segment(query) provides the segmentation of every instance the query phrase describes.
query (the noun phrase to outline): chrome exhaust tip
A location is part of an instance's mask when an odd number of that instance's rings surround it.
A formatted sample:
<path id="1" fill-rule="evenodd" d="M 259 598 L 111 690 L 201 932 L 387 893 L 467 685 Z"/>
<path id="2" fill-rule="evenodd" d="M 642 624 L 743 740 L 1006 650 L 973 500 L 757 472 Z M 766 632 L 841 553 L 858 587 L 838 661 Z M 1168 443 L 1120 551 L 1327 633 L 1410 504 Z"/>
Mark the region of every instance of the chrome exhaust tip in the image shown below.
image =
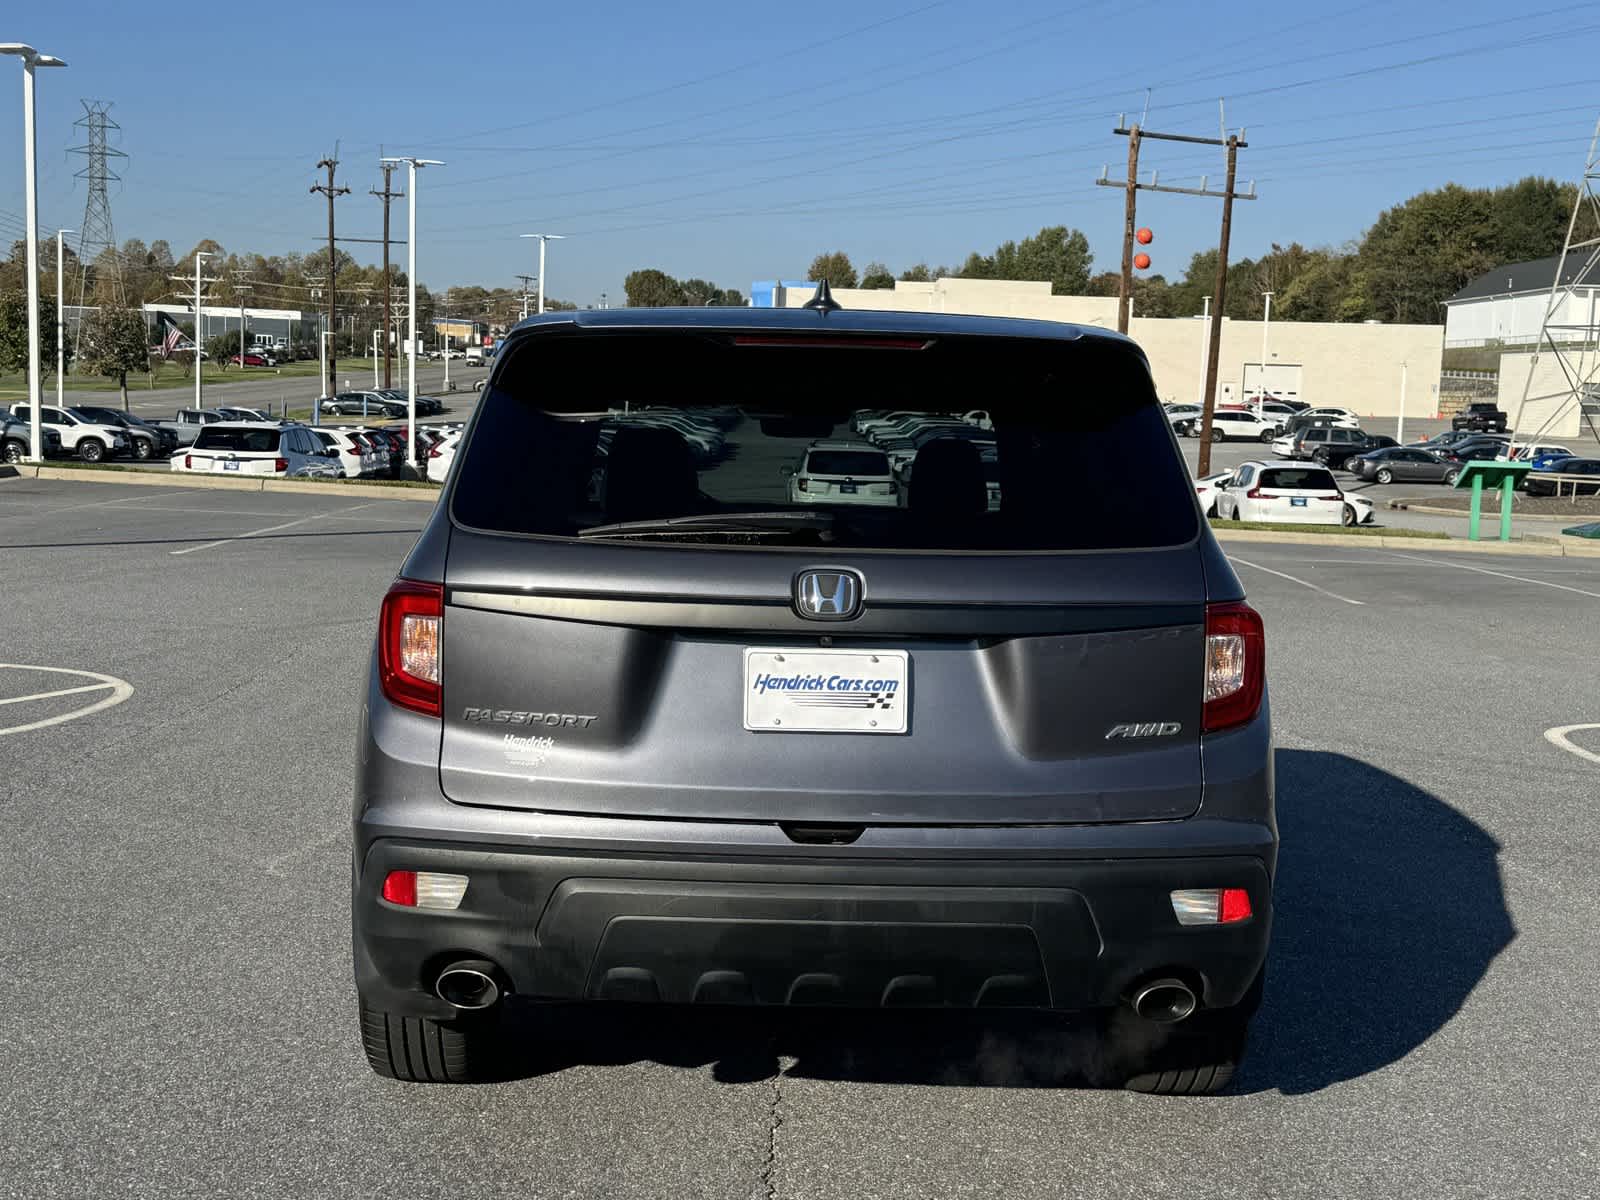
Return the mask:
<path id="1" fill-rule="evenodd" d="M 1194 1013 L 1198 1004 L 1196 996 L 1187 984 L 1178 979 L 1164 978 L 1145 983 L 1134 995 L 1131 1002 L 1133 1009 L 1141 1018 L 1160 1024 L 1173 1024 L 1182 1021 Z"/>
<path id="2" fill-rule="evenodd" d="M 447 1004 L 460 1011 L 480 1011 L 492 1007 L 500 999 L 502 990 L 498 980 L 499 971 L 494 964 L 483 960 L 462 960 L 450 964 L 443 968 L 435 979 L 434 993 Z"/>

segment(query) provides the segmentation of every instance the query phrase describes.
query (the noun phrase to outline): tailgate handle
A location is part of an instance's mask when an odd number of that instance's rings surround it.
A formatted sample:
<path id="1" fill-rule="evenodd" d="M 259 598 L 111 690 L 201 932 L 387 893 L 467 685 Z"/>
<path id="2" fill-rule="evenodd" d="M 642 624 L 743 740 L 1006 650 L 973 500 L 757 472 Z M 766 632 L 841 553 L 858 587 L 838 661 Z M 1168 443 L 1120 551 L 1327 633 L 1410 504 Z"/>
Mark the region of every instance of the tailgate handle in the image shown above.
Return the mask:
<path id="1" fill-rule="evenodd" d="M 847 845 L 856 841 L 864 833 L 865 825 L 848 825 L 799 822 L 780 822 L 780 828 L 793 842 L 810 845 Z"/>

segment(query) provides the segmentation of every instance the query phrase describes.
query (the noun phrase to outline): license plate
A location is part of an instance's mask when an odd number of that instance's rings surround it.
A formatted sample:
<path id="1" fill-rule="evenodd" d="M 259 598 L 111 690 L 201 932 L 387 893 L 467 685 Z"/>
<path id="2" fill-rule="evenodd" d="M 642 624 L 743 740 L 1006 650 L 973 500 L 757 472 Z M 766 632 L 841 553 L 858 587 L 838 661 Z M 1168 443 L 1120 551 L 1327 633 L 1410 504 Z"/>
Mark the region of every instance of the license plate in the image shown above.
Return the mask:
<path id="1" fill-rule="evenodd" d="M 746 648 L 744 652 L 744 727 L 751 731 L 904 734 L 909 728 L 909 655 L 905 651 L 829 650 Z"/>
<path id="2" fill-rule="evenodd" d="M 1290 497 L 1291 507 L 1300 508 L 1307 507 L 1308 501 L 1307 497 Z"/>
<path id="3" fill-rule="evenodd" d="M 857 490 L 857 485 L 851 481 L 846 483 L 841 483 L 837 485 L 840 494 L 856 494 Z"/>
<path id="4" fill-rule="evenodd" d="M 224 470 L 229 470 L 236 471 L 240 469 L 240 465 L 237 461 L 231 460 L 225 460 L 223 463 Z"/>

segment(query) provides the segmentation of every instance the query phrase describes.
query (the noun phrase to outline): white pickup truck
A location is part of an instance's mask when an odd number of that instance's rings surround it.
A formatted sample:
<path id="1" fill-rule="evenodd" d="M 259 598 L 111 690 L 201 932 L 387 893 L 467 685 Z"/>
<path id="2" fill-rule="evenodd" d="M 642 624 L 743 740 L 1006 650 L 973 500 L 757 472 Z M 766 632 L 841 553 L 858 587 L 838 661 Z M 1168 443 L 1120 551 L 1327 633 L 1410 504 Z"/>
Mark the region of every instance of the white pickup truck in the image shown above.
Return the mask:
<path id="1" fill-rule="evenodd" d="M 212 409 L 185 409 L 177 411 L 173 420 L 153 422 L 158 426 L 171 430 L 177 437 L 179 445 L 190 445 L 204 426 L 229 420 L 222 412 Z"/>
<path id="2" fill-rule="evenodd" d="M 130 442 L 125 430 L 118 426 L 94 422 L 69 410 L 48 406 L 41 406 L 41 424 L 44 429 L 52 430 L 59 435 L 63 452 L 76 455 L 85 462 L 95 463 L 112 456 L 123 456 L 130 453 Z M 31 422 L 31 407 L 26 404 L 14 404 L 10 410 L 13 416 L 24 423 Z"/>

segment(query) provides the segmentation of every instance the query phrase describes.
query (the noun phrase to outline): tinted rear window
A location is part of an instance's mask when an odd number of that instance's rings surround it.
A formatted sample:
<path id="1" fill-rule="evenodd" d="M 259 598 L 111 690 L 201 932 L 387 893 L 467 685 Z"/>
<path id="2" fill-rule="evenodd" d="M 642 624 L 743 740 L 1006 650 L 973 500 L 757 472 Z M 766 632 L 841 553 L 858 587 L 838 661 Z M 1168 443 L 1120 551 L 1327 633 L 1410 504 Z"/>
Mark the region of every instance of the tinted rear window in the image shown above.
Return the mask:
<path id="1" fill-rule="evenodd" d="M 208 427 L 200 431 L 194 444 L 194 450 L 214 449 L 241 452 L 276 452 L 279 447 L 281 431 L 277 429 L 256 429 L 242 430 Z"/>
<path id="2" fill-rule="evenodd" d="M 890 473 L 888 459 L 880 452 L 860 450 L 814 450 L 808 457 L 806 469 L 810 474 L 846 476 L 882 476 Z"/>
<path id="3" fill-rule="evenodd" d="M 954 336 L 869 348 L 762 337 L 741 343 L 734 334 L 609 332 L 535 335 L 514 341 L 480 409 L 455 480 L 451 515 L 464 526 L 495 532 L 565 537 L 635 537 L 656 543 L 896 549 L 1062 550 L 1165 546 L 1188 542 L 1198 531 L 1192 487 L 1142 360 L 1121 344 Z M 852 427 L 872 417 L 862 401 L 886 395 L 918 399 L 912 417 L 957 422 L 981 403 L 993 418 L 993 431 L 961 424 L 914 445 L 895 486 L 802 493 L 793 479 L 815 441 L 859 441 L 861 448 L 826 451 L 849 456 L 849 473 L 885 475 L 883 452 Z M 604 412 L 549 408 L 598 396 L 610 403 Z M 557 378 L 587 381 L 582 388 L 550 388 Z M 1130 463 L 1137 466 L 1139 487 L 1127 487 Z"/>
<path id="4" fill-rule="evenodd" d="M 1334 477 L 1328 470 L 1317 468 L 1274 468 L 1262 471 L 1260 486 L 1264 488 L 1338 490 Z"/>

